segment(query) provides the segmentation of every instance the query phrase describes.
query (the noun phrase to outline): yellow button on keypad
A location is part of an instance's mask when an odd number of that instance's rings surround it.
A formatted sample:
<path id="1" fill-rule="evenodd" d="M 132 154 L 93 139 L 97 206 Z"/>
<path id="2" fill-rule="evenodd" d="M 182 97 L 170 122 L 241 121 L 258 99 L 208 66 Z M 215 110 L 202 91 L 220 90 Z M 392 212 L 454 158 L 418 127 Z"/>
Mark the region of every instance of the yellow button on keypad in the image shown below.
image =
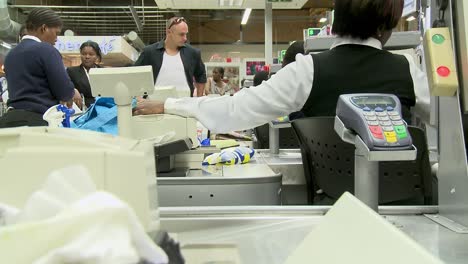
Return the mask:
<path id="1" fill-rule="evenodd" d="M 389 132 L 384 132 L 385 137 L 387 142 L 389 143 L 393 143 L 397 142 L 397 140 L 396 133 L 393 131 Z"/>

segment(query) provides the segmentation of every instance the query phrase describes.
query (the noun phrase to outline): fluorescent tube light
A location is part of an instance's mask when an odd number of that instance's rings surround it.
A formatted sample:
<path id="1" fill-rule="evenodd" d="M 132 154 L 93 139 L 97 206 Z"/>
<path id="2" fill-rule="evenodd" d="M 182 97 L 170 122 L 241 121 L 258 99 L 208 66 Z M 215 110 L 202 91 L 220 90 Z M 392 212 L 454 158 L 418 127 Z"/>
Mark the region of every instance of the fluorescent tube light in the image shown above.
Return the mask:
<path id="1" fill-rule="evenodd" d="M 4 42 L 3 41 L 0 45 L 8 49 L 11 49 L 13 47 L 9 44 Z"/>
<path id="2" fill-rule="evenodd" d="M 250 14 L 252 10 L 251 8 L 246 8 L 243 15 L 241 23 L 241 25 L 246 25 L 248 21 Z"/>
<path id="3" fill-rule="evenodd" d="M 320 18 L 319 22 L 322 23 L 326 22 L 327 20 L 327 18 L 323 17 L 321 18 Z"/>

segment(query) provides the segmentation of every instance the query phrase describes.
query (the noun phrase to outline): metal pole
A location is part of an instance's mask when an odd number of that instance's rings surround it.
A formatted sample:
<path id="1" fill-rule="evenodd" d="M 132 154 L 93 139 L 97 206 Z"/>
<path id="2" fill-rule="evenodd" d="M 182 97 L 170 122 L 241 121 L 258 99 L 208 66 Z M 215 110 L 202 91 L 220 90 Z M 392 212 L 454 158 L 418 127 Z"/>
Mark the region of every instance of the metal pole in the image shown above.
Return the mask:
<path id="1" fill-rule="evenodd" d="M 275 128 L 270 125 L 269 128 L 269 143 L 270 153 L 273 154 L 278 154 L 279 152 L 279 128 Z"/>
<path id="2" fill-rule="evenodd" d="M 370 207 L 374 211 L 378 212 L 379 190 L 379 172 L 378 161 L 369 161 L 365 155 L 360 152 L 357 148 L 355 151 L 355 196 L 364 203 Z"/>
<path id="3" fill-rule="evenodd" d="M 273 51 L 272 46 L 273 41 L 272 40 L 272 3 L 265 0 L 265 56 L 266 64 L 270 64 L 270 66 L 273 62 L 273 58 L 272 55 Z"/>

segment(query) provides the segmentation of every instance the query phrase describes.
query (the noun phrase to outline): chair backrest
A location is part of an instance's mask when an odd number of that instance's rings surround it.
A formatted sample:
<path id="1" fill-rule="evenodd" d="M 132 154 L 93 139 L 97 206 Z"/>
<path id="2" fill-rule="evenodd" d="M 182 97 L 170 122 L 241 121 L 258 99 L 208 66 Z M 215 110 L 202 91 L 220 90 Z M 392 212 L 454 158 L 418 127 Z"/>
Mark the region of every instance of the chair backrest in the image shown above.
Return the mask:
<path id="1" fill-rule="evenodd" d="M 292 127 L 285 128 L 279 128 L 279 149 L 295 149 L 299 148 L 299 142 L 294 131 Z M 254 128 L 254 132 L 258 140 L 256 148 L 259 149 L 269 149 L 269 125 L 268 123 L 261 126 Z"/>
<path id="2" fill-rule="evenodd" d="M 336 199 L 345 191 L 354 192 L 354 158 L 355 146 L 341 140 L 334 130 L 334 117 L 311 117 L 296 120 L 292 122 L 292 126 L 298 137 L 302 151 L 308 157 L 302 160 L 309 163 L 305 168 L 305 173 L 309 187 L 309 192 L 314 192 L 319 189 L 329 196 Z M 398 201 L 418 197 L 424 198 L 425 203 L 429 203 L 432 196 L 431 183 L 432 179 L 429 162 L 427 146 L 424 130 L 414 127 L 408 127 L 409 132 L 418 151 L 416 161 L 403 161 L 379 162 L 379 204 Z"/>

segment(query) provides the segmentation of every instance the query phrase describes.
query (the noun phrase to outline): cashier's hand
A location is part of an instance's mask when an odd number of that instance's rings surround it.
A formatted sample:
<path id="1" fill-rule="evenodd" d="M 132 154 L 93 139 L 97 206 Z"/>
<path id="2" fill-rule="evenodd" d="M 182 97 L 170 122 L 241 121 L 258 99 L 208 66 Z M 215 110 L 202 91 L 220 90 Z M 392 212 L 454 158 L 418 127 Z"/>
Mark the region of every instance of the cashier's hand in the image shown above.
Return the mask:
<path id="1" fill-rule="evenodd" d="M 150 100 L 144 99 L 137 99 L 137 105 L 133 110 L 133 115 L 137 115 L 161 114 L 164 113 L 164 103 L 159 101 Z"/>
<path id="2" fill-rule="evenodd" d="M 81 96 L 79 91 L 76 88 L 75 91 L 73 99 L 73 102 L 77 105 L 79 109 L 83 109 L 83 100 Z M 71 108 L 70 105 L 69 108 Z"/>

